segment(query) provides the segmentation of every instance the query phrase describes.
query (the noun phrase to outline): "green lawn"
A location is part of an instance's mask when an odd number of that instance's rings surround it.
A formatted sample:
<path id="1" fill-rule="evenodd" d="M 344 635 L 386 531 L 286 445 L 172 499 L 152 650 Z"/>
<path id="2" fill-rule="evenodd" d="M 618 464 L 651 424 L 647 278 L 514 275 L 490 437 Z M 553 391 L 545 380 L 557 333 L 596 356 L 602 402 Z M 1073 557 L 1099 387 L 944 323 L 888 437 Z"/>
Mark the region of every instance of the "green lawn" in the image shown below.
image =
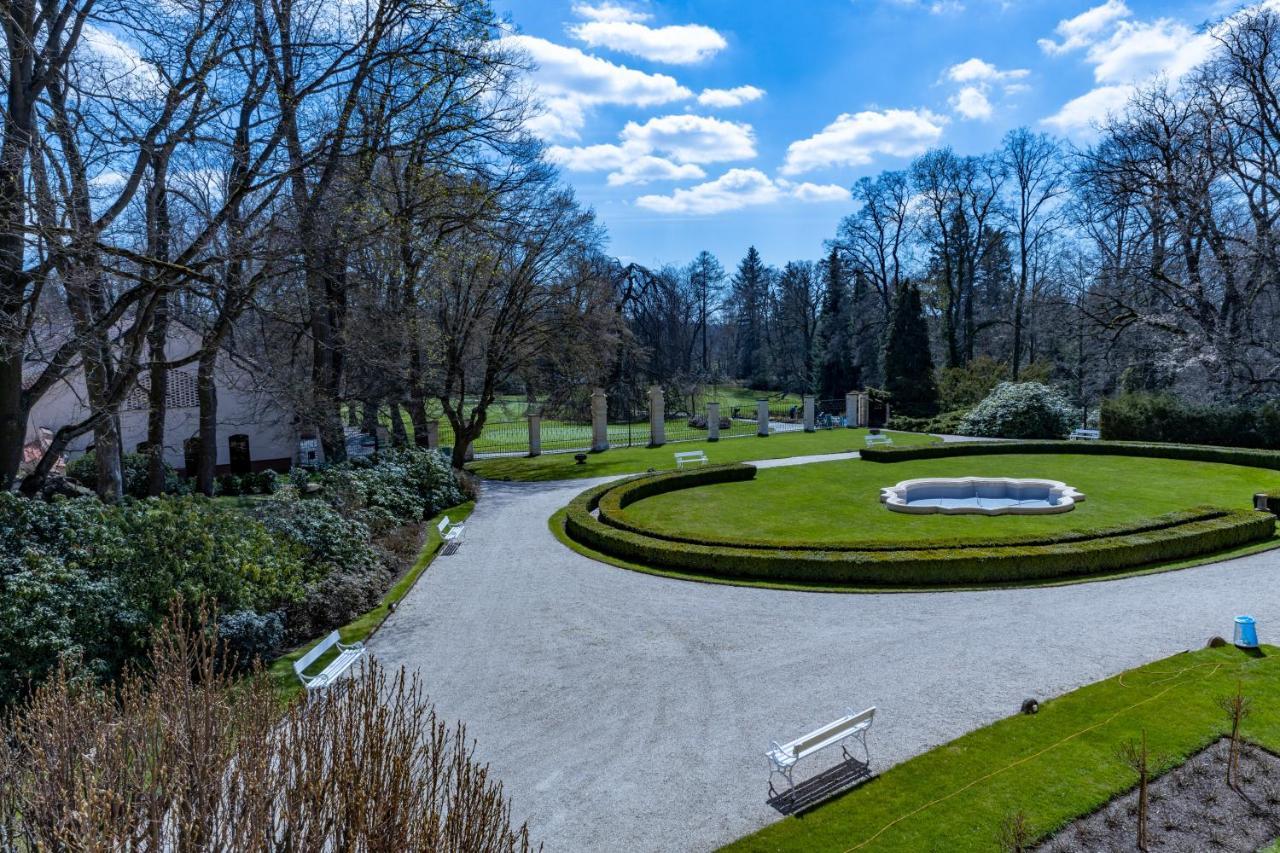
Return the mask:
<path id="1" fill-rule="evenodd" d="M 645 498 L 624 510 L 626 518 L 643 527 L 686 536 L 766 542 L 771 539 L 868 544 L 910 543 L 930 539 L 963 541 L 1109 528 L 1200 505 L 1250 508 L 1254 492 L 1280 489 L 1280 472 L 1240 466 L 1133 457 L 1057 455 L 1030 455 L 952 458 L 890 464 L 873 464 L 858 460 L 761 470 L 753 481 L 703 486 Z M 911 515 L 887 511 L 879 502 L 879 489 L 903 480 L 931 476 L 1002 476 L 1048 478 L 1063 481 L 1083 491 L 1087 498 L 1069 513 L 1041 516 Z"/>
<path id="2" fill-rule="evenodd" d="M 826 454 L 858 450 L 864 446 L 865 429 L 832 429 L 807 434 L 799 431 L 775 434 L 765 438 L 753 436 L 720 440 L 714 443 L 703 441 L 675 442 L 659 448 L 634 447 L 614 449 L 598 454 L 589 454 L 586 464 L 576 464 L 572 454 L 547 454 L 534 458 L 508 458 L 481 460 L 468 466 L 470 470 L 483 477 L 500 480 L 541 481 L 608 476 L 674 469 L 674 453 L 702 449 L 712 464 L 781 458 L 794 456 Z M 890 433 L 898 446 L 938 442 L 931 436 L 909 433 Z"/>
<path id="3" fill-rule="evenodd" d="M 1161 771 L 1179 763 L 1223 734 L 1228 722 L 1217 701 L 1235 691 L 1238 681 L 1253 704 L 1242 730 L 1245 737 L 1273 750 L 1280 750 L 1280 649 L 1266 646 L 1263 656 L 1252 656 L 1227 646 L 1174 656 L 1086 687 L 1043 704 L 1038 715 L 1009 717 L 894 767 L 872 781 L 800 817 L 788 817 L 723 849 L 732 853 L 896 851 L 907 853 L 997 851 L 1000 825 L 1013 813 L 1024 812 L 1034 832 L 1042 836 L 1099 807 L 1136 784 L 1136 776 L 1116 756 L 1121 745 L 1147 731 L 1152 755 L 1167 756 Z M 876 734 L 870 737 L 874 764 Z"/>
<path id="4" fill-rule="evenodd" d="M 342 643 L 364 642 L 379 627 L 390 612 L 391 607 L 404 598 L 437 556 L 442 541 L 436 526 L 446 514 L 455 523 L 464 521 L 474 508 L 474 502 L 468 502 L 447 510 L 424 523 L 427 537 L 417 559 L 407 572 L 391 588 L 376 607 L 339 629 Z M 293 669 L 293 664 L 323 638 L 316 639 L 276 659 L 268 670 L 277 696 L 284 702 L 302 693 L 304 689 Z M 321 671 L 338 653 L 335 648 L 320 657 L 308 670 L 308 674 Z"/>

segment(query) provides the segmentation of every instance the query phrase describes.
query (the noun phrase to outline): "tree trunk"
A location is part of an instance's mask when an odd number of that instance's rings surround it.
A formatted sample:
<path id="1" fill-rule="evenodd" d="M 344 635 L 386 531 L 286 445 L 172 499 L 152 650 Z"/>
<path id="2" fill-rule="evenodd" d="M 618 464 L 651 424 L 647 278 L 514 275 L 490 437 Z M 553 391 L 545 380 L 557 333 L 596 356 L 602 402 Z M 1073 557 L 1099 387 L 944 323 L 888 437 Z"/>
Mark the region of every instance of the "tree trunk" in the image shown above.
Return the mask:
<path id="1" fill-rule="evenodd" d="M 169 300 L 166 294 L 157 309 L 155 322 L 148 335 L 150 363 L 148 396 L 149 400 L 147 441 L 148 459 L 147 495 L 158 496 L 164 493 L 165 483 L 165 466 L 164 459 L 166 432 L 168 370 L 164 363 L 166 359 L 166 344 L 169 326 L 168 305 Z"/>
<path id="2" fill-rule="evenodd" d="M 197 395 L 199 408 L 197 482 L 197 491 L 213 497 L 216 474 L 216 465 L 218 444 L 216 366 L 218 351 L 217 346 L 204 348 L 198 361 L 197 378 Z"/>
<path id="3" fill-rule="evenodd" d="M 21 463 L 29 412 L 23 399 L 22 382 L 23 353 L 21 347 L 5 346 L 0 348 L 0 491 L 5 491 L 11 487 L 18 473 Z"/>
<path id="4" fill-rule="evenodd" d="M 392 444 L 394 448 L 403 448 L 408 446 L 407 432 L 403 418 L 401 405 L 397 402 L 391 402 L 391 422 Z"/>

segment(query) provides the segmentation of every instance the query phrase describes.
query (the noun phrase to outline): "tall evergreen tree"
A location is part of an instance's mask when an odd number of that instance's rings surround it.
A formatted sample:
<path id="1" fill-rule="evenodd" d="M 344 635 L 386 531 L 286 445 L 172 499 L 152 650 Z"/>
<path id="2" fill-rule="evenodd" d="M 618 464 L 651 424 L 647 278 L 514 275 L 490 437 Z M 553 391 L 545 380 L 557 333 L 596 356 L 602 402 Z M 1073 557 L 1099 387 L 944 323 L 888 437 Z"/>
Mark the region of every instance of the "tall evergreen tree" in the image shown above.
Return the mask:
<path id="1" fill-rule="evenodd" d="M 823 292 L 821 308 L 816 331 L 813 356 L 817 381 L 816 391 L 822 399 L 839 399 L 859 385 L 860 377 L 855 365 L 851 311 L 852 305 L 848 291 L 848 275 L 838 250 L 833 249 L 822 264 Z"/>
<path id="2" fill-rule="evenodd" d="M 770 275 L 756 248 L 751 245 L 731 282 L 733 318 L 736 332 L 735 349 L 735 365 L 738 378 L 757 388 L 769 387 L 770 379 L 766 326 Z"/>
<path id="3" fill-rule="evenodd" d="M 698 317 L 697 338 L 700 345 L 700 355 L 699 366 L 704 379 L 711 371 L 709 336 L 712 322 L 718 307 L 725 277 L 725 273 L 720 263 L 713 254 L 703 249 L 686 270 L 690 286 L 697 304 Z"/>
<path id="4" fill-rule="evenodd" d="M 927 327 L 918 286 L 908 281 L 900 285 L 896 293 L 884 357 L 886 390 L 890 392 L 893 411 L 920 418 L 937 414 L 938 397 Z"/>

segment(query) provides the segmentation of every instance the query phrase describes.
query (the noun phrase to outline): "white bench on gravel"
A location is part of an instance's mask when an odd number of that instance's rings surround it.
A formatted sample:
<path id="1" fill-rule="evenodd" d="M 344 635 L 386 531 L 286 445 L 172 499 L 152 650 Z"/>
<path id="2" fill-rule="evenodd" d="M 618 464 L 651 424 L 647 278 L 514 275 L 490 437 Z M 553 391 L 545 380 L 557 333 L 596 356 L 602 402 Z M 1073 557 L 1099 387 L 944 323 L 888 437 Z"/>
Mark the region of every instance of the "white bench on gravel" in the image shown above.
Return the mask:
<path id="1" fill-rule="evenodd" d="M 444 541 L 441 549 L 441 555 L 453 554 L 462 543 L 465 532 L 465 524 L 453 524 L 448 516 L 444 516 L 437 526 L 438 531 Z"/>
<path id="2" fill-rule="evenodd" d="M 335 630 L 326 637 L 293 664 L 295 672 L 308 691 L 328 687 L 359 660 L 366 652 L 363 644 L 358 642 L 349 645 L 341 643 L 339 633 Z M 330 649 L 336 647 L 340 653 L 319 673 L 309 676 L 304 672 Z"/>
<path id="3" fill-rule="evenodd" d="M 1068 437 L 1069 440 L 1101 440 L 1100 431 L 1091 429 L 1075 429 Z"/>
<path id="4" fill-rule="evenodd" d="M 881 434 L 868 434 L 865 438 L 866 447 L 885 446 L 893 446 L 893 439 L 889 436 Z"/>
<path id="5" fill-rule="evenodd" d="M 699 451 L 678 452 L 674 454 L 677 469 L 683 469 L 686 465 L 695 464 L 705 465 L 709 462 L 704 451 L 698 450 Z"/>
<path id="6" fill-rule="evenodd" d="M 850 740 L 857 740 L 863 748 L 868 766 L 870 761 L 866 737 L 874 718 L 876 707 L 871 707 L 857 713 L 850 709 L 846 709 L 846 715 L 818 729 L 782 745 L 774 740 L 766 754 L 770 764 L 770 793 L 776 794 L 773 785 L 773 774 L 782 775 L 790 784 L 790 791 L 794 792 L 793 768 L 798 761 L 839 743 L 846 761 L 852 759 L 844 744 Z"/>

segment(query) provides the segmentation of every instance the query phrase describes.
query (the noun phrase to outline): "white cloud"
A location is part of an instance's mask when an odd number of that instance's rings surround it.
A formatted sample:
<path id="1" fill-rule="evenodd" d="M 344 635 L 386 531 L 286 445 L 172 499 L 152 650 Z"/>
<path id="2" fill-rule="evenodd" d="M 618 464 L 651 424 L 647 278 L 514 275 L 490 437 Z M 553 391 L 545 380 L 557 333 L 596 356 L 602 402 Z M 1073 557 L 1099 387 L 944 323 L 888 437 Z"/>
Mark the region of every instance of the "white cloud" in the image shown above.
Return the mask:
<path id="1" fill-rule="evenodd" d="M 697 99 L 699 104 L 713 108 L 731 108 L 760 99 L 766 94 L 765 90 L 751 85 L 743 85 L 729 89 L 706 88 L 702 90 Z"/>
<path id="2" fill-rule="evenodd" d="M 940 138 L 948 119 L 926 110 L 891 109 L 882 111 L 869 110 L 853 114 L 843 114 L 816 135 L 790 144 L 782 170 L 783 174 L 797 174 L 829 166 L 861 166 L 869 164 L 878 155 L 909 157 L 921 153 Z"/>
<path id="3" fill-rule="evenodd" d="M 1183 22 L 1167 17 L 1146 21 L 1134 19 L 1130 10 L 1121 0 L 1110 0 L 1073 18 L 1061 21 L 1055 31 L 1060 40 L 1040 39 L 1040 45 L 1050 56 L 1079 52 L 1084 62 L 1092 67 L 1096 88 L 1071 100 L 1042 122 L 1068 133 L 1086 131 L 1109 114 L 1120 110 L 1137 86 L 1159 74 L 1175 82 L 1208 58 L 1214 45 L 1214 30 L 1198 32 Z"/>
<path id="4" fill-rule="evenodd" d="M 1132 94 L 1134 88 L 1130 85 L 1100 86 L 1066 103 L 1053 116 L 1043 119 L 1043 123 L 1065 133 L 1075 132 L 1089 127 L 1095 122 L 1122 109 Z"/>
<path id="5" fill-rule="evenodd" d="M 591 47 L 604 48 L 640 57 L 651 61 L 672 64 L 694 64 L 707 60 L 728 46 L 727 42 L 716 30 L 703 25 L 693 24 L 653 27 L 631 20 L 593 20 L 569 26 L 568 30 L 571 35 Z"/>
<path id="6" fill-rule="evenodd" d="M 984 120 L 991 118 L 994 112 L 993 107 L 984 90 L 976 86 L 965 86 L 952 96 L 950 102 L 955 112 L 967 119 Z"/>
<path id="7" fill-rule="evenodd" d="M 602 2 L 597 4 L 583 3 L 575 3 L 572 8 L 574 14 L 587 20 L 606 22 L 638 22 L 650 19 L 651 15 L 617 3 L 609 2 Z"/>
<path id="8" fill-rule="evenodd" d="M 975 57 L 950 67 L 944 73 L 944 79 L 961 86 L 948 101 L 956 113 L 967 119 L 986 120 L 991 118 L 995 111 L 991 98 L 992 89 L 1001 85 L 1006 96 L 1020 93 L 1028 88 L 1024 83 L 1017 82 L 1030 75 L 1029 69 L 1001 69 L 987 61 Z"/>
<path id="9" fill-rule="evenodd" d="M 1042 50 L 1052 55 L 1064 53 L 1084 47 L 1091 43 L 1097 35 L 1118 20 L 1130 17 L 1131 12 L 1122 0 L 1109 0 L 1105 3 L 1087 10 L 1072 18 L 1061 20 L 1055 28 L 1055 34 L 1062 40 L 1058 42 L 1048 38 L 1040 39 L 1038 43 Z"/>
<path id="10" fill-rule="evenodd" d="M 792 199 L 803 202 L 828 202 L 848 200 L 850 195 L 844 187 L 806 183 L 795 185 L 785 180 L 774 180 L 758 169 L 738 169 L 729 170 L 714 180 L 687 188 L 678 188 L 669 195 L 643 195 L 635 201 L 638 206 L 661 213 L 676 214 L 715 214 L 751 206 L 770 205 L 786 199 Z"/>
<path id="11" fill-rule="evenodd" d="M 694 180 L 705 178 L 706 174 L 699 166 L 692 164 L 677 164 L 667 159 L 650 155 L 643 155 L 638 157 L 630 158 L 607 176 L 607 183 L 610 187 L 632 184 L 645 184 L 656 181 Z"/>
<path id="12" fill-rule="evenodd" d="M 644 152 L 628 152 L 623 147 L 612 144 L 599 144 L 597 145 L 568 147 L 556 145 L 547 148 L 547 156 L 552 162 L 562 166 L 570 171 L 600 171 L 620 168 L 631 158 Z"/>
<path id="13" fill-rule="evenodd" d="M 851 196 L 849 189 L 843 186 L 832 184 L 817 184 L 810 182 L 803 182 L 792 188 L 791 193 L 795 198 L 805 202 L 831 202 L 848 201 Z"/>
<path id="14" fill-rule="evenodd" d="M 748 159 L 755 156 L 754 133 L 751 125 L 692 115 L 670 115 L 651 119 L 642 124 L 630 121 L 619 134 L 620 144 L 603 144 L 584 146 L 550 146 L 547 150 L 548 159 L 571 171 L 609 171 L 607 182 L 610 186 L 677 180 L 701 179 L 707 177 L 698 164 Z"/>
<path id="15" fill-rule="evenodd" d="M 537 66 L 531 75 L 531 82 L 545 109 L 544 113 L 529 123 L 530 130 L 546 139 L 572 139 L 577 137 L 586 120 L 586 112 L 593 107 L 607 104 L 646 107 L 656 106 L 691 98 L 694 93 L 667 75 L 642 72 L 587 54 L 578 49 L 556 44 L 541 38 L 524 35 L 509 35 L 502 39 L 503 44 L 526 54 Z"/>
<path id="16" fill-rule="evenodd" d="M 754 132 L 751 124 L 732 122 L 710 117 L 683 114 L 655 117 L 642 124 L 630 121 L 619 134 L 624 146 L 633 146 L 647 152 L 665 153 L 678 163 L 707 163 L 749 159 L 756 155 Z"/>

